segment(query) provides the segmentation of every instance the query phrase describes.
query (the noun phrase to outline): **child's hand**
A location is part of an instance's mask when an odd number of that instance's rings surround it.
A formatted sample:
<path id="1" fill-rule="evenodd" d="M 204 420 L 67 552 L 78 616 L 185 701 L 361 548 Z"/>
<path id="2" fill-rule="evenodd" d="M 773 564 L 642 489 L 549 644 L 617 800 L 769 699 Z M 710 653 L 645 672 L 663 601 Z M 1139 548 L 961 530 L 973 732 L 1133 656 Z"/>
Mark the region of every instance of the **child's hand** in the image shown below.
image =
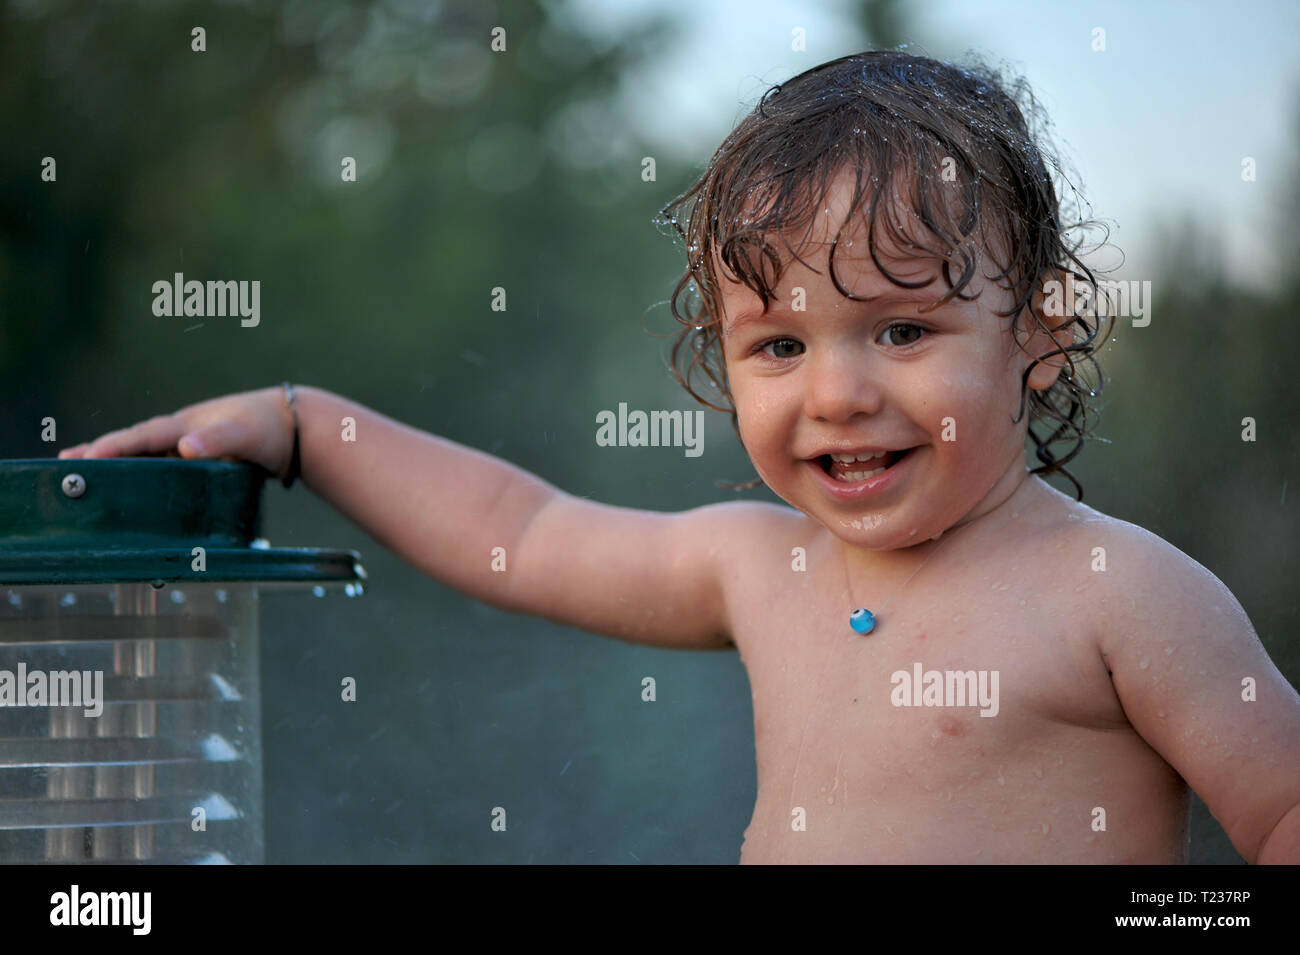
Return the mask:
<path id="1" fill-rule="evenodd" d="M 294 419 L 280 387 L 264 389 L 220 397 L 186 407 L 172 414 L 158 416 L 125 429 L 107 433 L 90 442 L 59 451 L 59 458 L 100 458 L 177 453 L 186 459 L 207 459 L 231 457 L 255 462 L 275 474 L 282 476 L 287 472 L 292 452 Z"/>

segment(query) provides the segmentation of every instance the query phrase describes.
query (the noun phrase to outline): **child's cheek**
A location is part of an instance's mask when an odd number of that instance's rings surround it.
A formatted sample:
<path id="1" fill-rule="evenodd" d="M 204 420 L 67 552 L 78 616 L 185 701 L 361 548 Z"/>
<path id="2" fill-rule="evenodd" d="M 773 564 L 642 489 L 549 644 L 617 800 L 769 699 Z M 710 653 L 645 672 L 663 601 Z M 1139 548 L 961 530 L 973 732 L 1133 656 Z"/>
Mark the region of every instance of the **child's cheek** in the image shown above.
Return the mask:
<path id="1" fill-rule="evenodd" d="M 761 467 L 765 459 L 772 454 L 773 437 L 769 429 L 764 428 L 761 410 L 755 403 L 739 405 L 738 424 L 741 441 L 745 450 L 757 466 Z"/>
<path id="2" fill-rule="evenodd" d="M 742 444 L 758 474 L 770 486 L 775 482 L 779 483 L 780 463 L 785 455 L 785 443 L 780 427 L 776 426 L 778 410 L 759 397 L 745 394 L 743 390 L 732 391 L 736 402 L 738 428 Z"/>
<path id="3" fill-rule="evenodd" d="M 932 406 L 941 438 L 963 458 L 972 461 L 985 458 L 1000 460 L 1005 457 L 1004 443 L 1015 439 L 1017 427 L 1013 422 L 1018 410 L 1018 382 L 1014 380 L 1014 371 L 1001 368 L 993 361 L 948 371 L 944 399 Z"/>

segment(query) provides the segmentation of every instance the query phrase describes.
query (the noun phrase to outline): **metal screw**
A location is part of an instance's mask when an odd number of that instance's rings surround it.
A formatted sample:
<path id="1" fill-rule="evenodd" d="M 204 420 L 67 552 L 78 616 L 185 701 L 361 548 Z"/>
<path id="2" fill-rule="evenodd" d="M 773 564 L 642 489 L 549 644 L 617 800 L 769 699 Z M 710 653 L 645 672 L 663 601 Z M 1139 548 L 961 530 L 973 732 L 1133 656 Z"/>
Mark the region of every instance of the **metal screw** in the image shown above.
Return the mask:
<path id="1" fill-rule="evenodd" d="M 80 474 L 72 473 L 65 476 L 62 481 L 62 489 L 64 494 L 70 498 L 78 498 L 84 494 L 86 489 L 86 483 L 84 478 Z"/>

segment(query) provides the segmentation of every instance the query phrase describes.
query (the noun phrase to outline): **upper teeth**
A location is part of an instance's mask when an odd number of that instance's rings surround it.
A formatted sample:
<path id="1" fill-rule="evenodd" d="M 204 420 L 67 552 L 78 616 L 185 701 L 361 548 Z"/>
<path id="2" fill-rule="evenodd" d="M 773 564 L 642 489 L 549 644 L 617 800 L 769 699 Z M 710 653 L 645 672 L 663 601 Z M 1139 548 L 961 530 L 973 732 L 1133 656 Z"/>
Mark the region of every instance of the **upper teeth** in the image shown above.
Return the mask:
<path id="1" fill-rule="evenodd" d="M 832 454 L 831 456 L 834 461 L 842 463 L 849 463 L 869 461 L 884 456 L 887 452 L 883 450 L 875 452 L 865 453 L 854 455 L 846 455 Z"/>

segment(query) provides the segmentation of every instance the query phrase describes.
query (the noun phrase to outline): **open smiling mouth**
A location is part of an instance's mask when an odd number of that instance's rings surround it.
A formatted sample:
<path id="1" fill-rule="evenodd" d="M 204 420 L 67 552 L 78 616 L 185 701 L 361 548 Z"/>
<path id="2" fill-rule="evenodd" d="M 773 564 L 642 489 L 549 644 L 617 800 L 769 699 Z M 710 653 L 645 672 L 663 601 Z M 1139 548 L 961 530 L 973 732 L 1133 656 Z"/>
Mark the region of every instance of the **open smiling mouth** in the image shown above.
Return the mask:
<path id="1" fill-rule="evenodd" d="M 878 452 L 873 455 L 866 454 L 850 455 L 822 455 L 816 460 L 824 472 L 841 483 L 857 483 L 873 479 L 896 465 L 917 449 L 913 447 L 897 451 Z"/>

